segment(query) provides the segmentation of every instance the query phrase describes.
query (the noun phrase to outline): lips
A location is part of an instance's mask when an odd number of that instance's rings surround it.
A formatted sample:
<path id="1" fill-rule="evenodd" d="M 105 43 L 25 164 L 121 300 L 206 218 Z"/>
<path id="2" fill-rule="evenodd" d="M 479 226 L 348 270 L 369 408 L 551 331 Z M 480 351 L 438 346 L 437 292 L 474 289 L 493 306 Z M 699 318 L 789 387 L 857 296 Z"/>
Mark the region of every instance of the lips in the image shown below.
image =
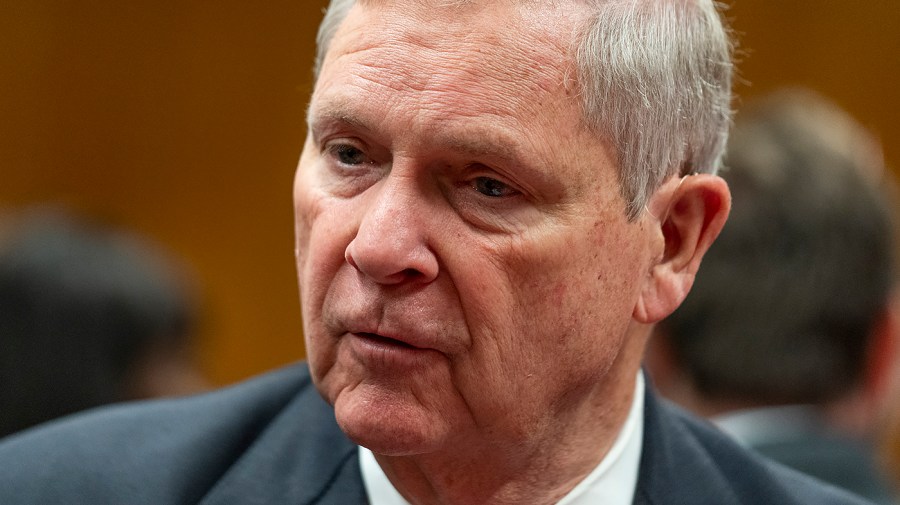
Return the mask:
<path id="1" fill-rule="evenodd" d="M 338 339 L 348 335 L 374 345 L 380 345 L 383 349 L 435 351 L 449 357 L 465 353 L 470 341 L 465 321 L 458 304 L 451 298 L 440 293 L 420 290 L 397 290 L 386 293 L 354 278 L 348 281 L 351 285 L 345 286 L 341 283 L 331 289 L 322 302 L 322 321 L 326 334 Z"/>
<path id="2" fill-rule="evenodd" d="M 337 334 L 350 334 L 374 345 L 386 348 L 413 350 L 435 350 L 439 352 L 447 351 L 448 339 L 429 319 L 422 322 L 420 318 L 407 315 L 399 317 L 386 314 L 381 310 L 371 310 L 364 312 L 337 318 L 335 328 Z"/>
<path id="3" fill-rule="evenodd" d="M 376 333 L 364 332 L 353 333 L 359 337 L 370 341 L 375 344 L 390 346 L 397 346 L 410 349 L 419 349 L 419 348 L 402 340 L 384 336 Z"/>
<path id="4" fill-rule="evenodd" d="M 344 349 L 348 351 L 353 360 L 363 365 L 369 373 L 375 374 L 385 380 L 394 380 L 404 377 L 416 370 L 425 370 L 433 368 L 440 361 L 447 357 L 433 348 L 416 346 L 403 339 L 390 337 L 374 332 L 347 332 L 342 340 Z"/>
<path id="5" fill-rule="evenodd" d="M 442 339 L 438 335 L 433 335 L 425 328 L 409 325 L 392 324 L 382 321 L 381 324 L 350 324 L 346 326 L 346 332 L 374 344 L 412 350 L 441 350 Z"/>

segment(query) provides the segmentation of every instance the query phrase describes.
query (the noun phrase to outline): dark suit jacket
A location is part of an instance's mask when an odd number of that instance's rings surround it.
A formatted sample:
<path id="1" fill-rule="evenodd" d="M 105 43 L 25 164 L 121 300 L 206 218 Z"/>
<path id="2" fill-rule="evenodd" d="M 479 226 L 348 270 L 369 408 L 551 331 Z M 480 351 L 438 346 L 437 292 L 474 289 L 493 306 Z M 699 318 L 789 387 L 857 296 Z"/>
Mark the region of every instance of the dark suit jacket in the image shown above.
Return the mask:
<path id="1" fill-rule="evenodd" d="M 863 440 L 855 439 L 830 429 L 821 412 L 814 407 L 795 405 L 760 409 L 749 411 L 750 420 L 756 427 L 751 436 L 742 438 L 740 432 L 732 433 L 741 443 L 770 458 L 792 468 L 855 493 L 879 504 L 897 504 L 891 492 L 888 478 L 879 470 L 873 449 Z"/>
<path id="2" fill-rule="evenodd" d="M 312 386 L 306 365 L 296 365 L 225 390 L 191 398 L 148 402 L 108 408 L 83 414 L 8 438 L 0 446 L 0 504 L 108 504 L 153 505 L 190 504 L 216 505 L 289 504 L 346 505 L 367 503 L 355 447 L 336 426 L 332 410 Z M 754 505 L 785 504 L 833 505 L 863 503 L 792 471 L 750 455 L 714 429 L 659 401 L 649 391 L 646 399 L 644 445 L 635 501 L 637 505 L 739 504 Z"/>

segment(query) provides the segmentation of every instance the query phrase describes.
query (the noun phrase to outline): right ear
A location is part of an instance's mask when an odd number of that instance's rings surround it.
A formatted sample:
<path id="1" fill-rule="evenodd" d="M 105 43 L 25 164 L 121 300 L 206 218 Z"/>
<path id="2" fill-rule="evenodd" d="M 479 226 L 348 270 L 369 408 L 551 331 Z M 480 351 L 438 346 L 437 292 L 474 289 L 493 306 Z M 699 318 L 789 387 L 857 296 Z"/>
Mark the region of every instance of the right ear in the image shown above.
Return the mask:
<path id="1" fill-rule="evenodd" d="M 698 174 L 670 180 L 653 195 L 647 207 L 661 214 L 654 226 L 659 226 L 664 244 L 661 259 L 651 267 L 633 314 L 637 321 L 647 324 L 655 323 L 672 313 L 683 301 L 691 288 L 702 258 L 724 226 L 730 209 L 730 192 L 723 178 L 709 174 Z"/>

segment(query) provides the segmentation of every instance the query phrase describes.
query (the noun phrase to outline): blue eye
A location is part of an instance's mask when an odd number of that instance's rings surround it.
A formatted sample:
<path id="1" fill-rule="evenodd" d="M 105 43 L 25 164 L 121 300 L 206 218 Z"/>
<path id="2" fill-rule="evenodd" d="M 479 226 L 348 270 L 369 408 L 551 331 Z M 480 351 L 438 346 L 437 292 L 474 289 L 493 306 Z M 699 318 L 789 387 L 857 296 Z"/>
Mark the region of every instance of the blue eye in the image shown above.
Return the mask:
<path id="1" fill-rule="evenodd" d="M 333 147 L 332 150 L 340 163 L 351 166 L 360 165 L 366 162 L 366 157 L 362 150 L 352 146 L 344 144 Z"/>
<path id="2" fill-rule="evenodd" d="M 478 177 L 473 180 L 472 185 L 476 191 L 487 196 L 496 198 L 513 195 L 516 191 L 506 184 L 495 179 L 487 177 Z"/>

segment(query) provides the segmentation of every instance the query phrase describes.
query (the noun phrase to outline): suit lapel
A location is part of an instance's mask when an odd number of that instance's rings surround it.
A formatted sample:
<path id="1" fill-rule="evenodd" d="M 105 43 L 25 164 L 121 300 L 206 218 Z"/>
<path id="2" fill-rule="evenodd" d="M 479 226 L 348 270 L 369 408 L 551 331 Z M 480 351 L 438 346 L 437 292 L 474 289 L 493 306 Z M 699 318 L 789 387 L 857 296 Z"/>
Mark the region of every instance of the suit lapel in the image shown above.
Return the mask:
<path id="1" fill-rule="evenodd" d="M 644 417 L 645 421 L 642 454 L 634 505 L 696 505 L 709 504 L 709 496 L 715 496 L 717 505 L 739 504 L 731 486 L 721 473 L 710 455 L 670 408 L 659 401 L 650 387 L 646 389 Z"/>
<path id="2" fill-rule="evenodd" d="M 360 472 L 356 446 L 337 427 L 331 406 L 325 403 L 312 385 L 306 385 L 279 415 L 252 441 L 244 454 L 225 474 L 202 501 L 202 505 L 229 505 L 237 503 L 249 505 L 345 505 L 366 504 L 367 500 Z"/>

